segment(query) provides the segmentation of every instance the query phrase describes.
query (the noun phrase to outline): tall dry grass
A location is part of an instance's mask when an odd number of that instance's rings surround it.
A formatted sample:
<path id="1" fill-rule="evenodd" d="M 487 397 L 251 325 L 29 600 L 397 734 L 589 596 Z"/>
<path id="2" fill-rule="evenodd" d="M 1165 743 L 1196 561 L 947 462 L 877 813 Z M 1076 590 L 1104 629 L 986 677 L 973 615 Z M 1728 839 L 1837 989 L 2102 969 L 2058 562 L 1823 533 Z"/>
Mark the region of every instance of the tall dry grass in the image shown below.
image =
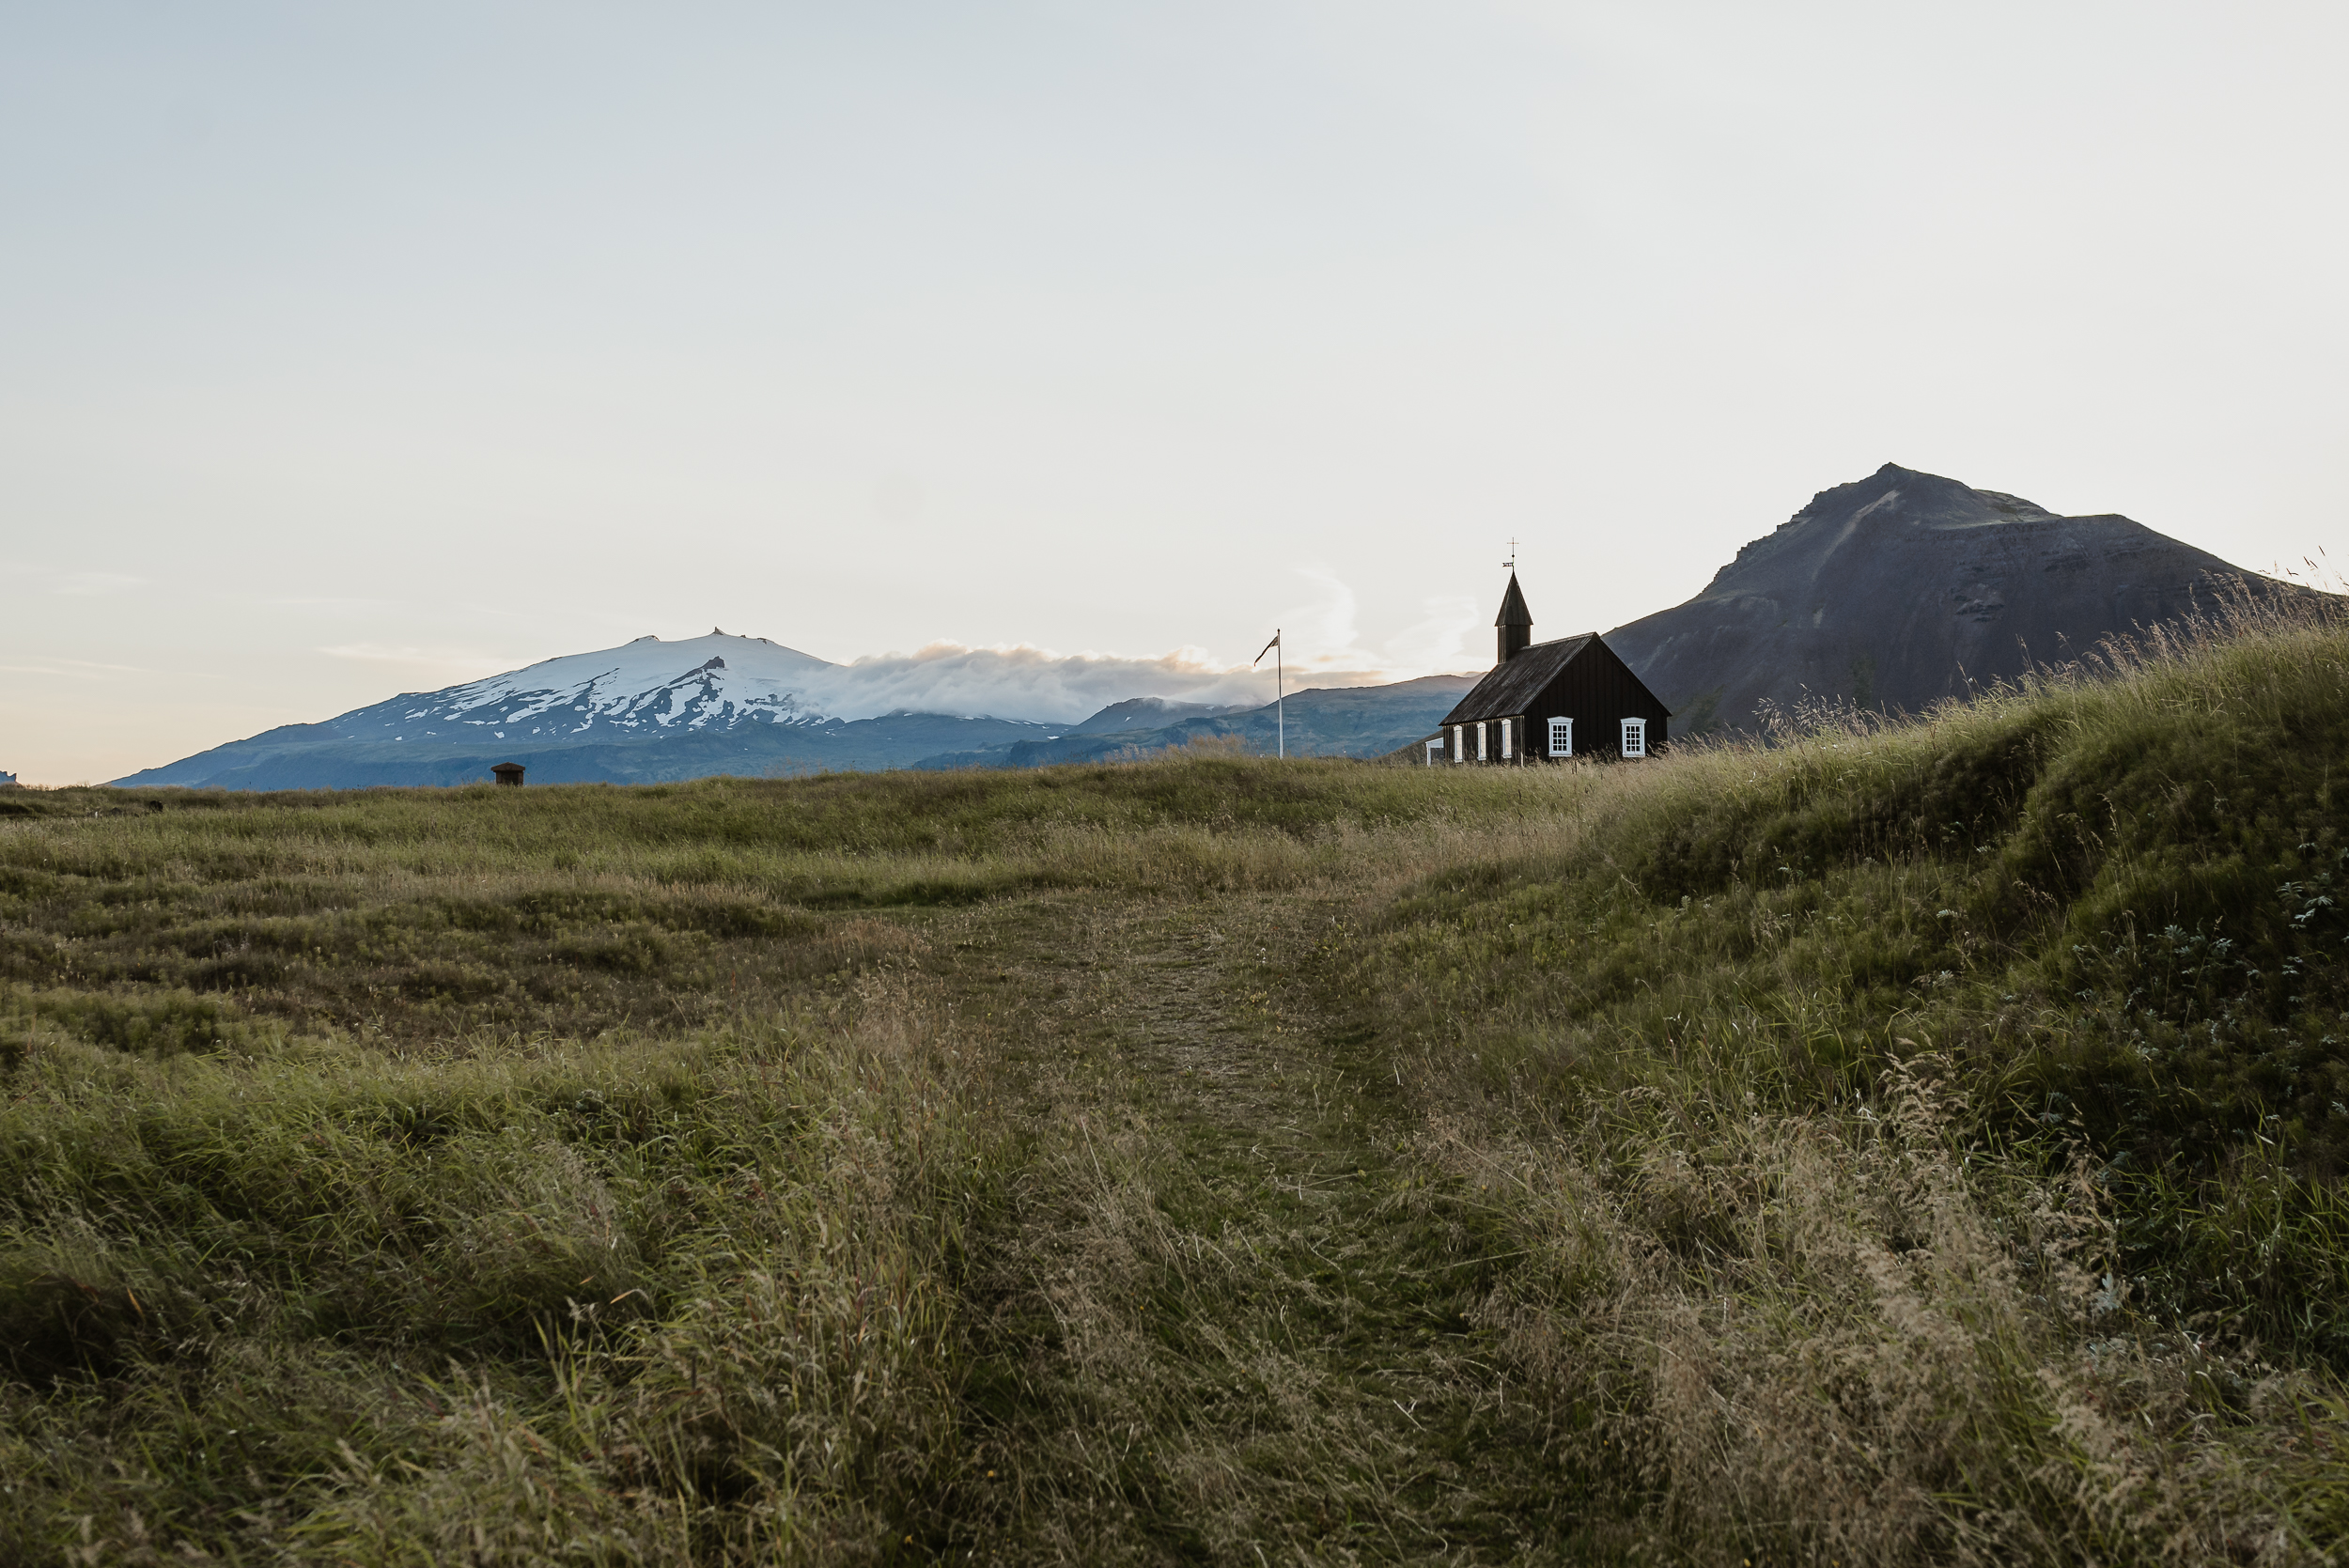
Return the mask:
<path id="1" fill-rule="evenodd" d="M 1608 1498 L 1617 1547 L 1708 1556 L 1737 1552 L 1849 1563 L 2326 1561 L 2344 1525 L 2338 1463 L 2349 1428 L 2341 1388 L 2320 1369 L 2284 1367 L 2137 1312 L 2114 1246 L 2113 1199 L 2086 1162 L 2055 1169 L 1970 1141 L 1945 1062 L 1921 1057 L 1893 1068 L 1881 1111 L 1798 1118 L 1636 1094 L 1614 1119 L 1539 1145 L 1501 1146 L 1484 1129 L 1447 1128 L 1437 1152 L 1462 1177 L 1488 1189 L 1532 1262 L 1485 1303 L 1480 1315 L 1566 1423 L 1558 1447 L 1568 1472 L 1615 1478 Z"/>
<path id="2" fill-rule="evenodd" d="M 957 1270 L 968 1223 L 1000 1179 L 1004 1132 L 972 1087 L 987 1066 L 948 1016 L 899 984 L 872 980 L 855 1007 L 660 1045 L 632 1039 L 400 1063 L 313 1045 L 262 1057 L 143 1060 L 49 1035 L 16 1071 L 0 1126 L 0 1284 L 14 1376 L 0 1383 L 0 1548 L 13 1561 L 244 1560 L 382 1564 L 854 1560 L 886 1554 L 949 1477 L 958 1438 Z"/>

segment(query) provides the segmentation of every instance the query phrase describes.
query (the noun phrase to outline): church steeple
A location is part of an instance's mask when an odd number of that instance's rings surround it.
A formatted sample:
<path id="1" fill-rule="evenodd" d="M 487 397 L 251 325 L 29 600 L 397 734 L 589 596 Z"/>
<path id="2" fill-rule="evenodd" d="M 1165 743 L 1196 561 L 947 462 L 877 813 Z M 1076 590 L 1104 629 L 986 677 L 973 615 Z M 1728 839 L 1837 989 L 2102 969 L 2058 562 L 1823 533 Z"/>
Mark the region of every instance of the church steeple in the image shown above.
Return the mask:
<path id="1" fill-rule="evenodd" d="M 1495 625 L 1498 629 L 1498 661 L 1504 663 L 1531 644 L 1532 619 L 1513 569 Z"/>

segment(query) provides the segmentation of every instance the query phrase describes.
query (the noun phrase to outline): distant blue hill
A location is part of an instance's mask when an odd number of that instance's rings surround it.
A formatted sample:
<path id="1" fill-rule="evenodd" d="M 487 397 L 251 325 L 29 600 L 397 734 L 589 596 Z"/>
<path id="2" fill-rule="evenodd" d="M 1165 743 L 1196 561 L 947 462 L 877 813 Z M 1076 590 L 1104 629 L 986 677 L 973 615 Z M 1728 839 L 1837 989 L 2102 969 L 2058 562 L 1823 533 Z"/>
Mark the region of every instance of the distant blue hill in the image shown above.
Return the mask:
<path id="1" fill-rule="evenodd" d="M 1431 733 L 1478 676 L 1444 675 L 1375 687 L 1310 689 L 1288 695 L 1285 704 L 1286 750 L 1293 755 L 1379 756 Z M 1203 739 L 1236 737 L 1247 753 L 1270 755 L 1280 744 L 1282 722 L 1276 705 L 1257 708 L 1217 710 L 1179 717 L 1147 729 L 1096 725 L 1101 715 L 1072 730 L 1046 738 L 1021 737 L 982 748 L 926 757 L 914 765 L 924 768 L 1033 767 L 1138 756 Z"/>

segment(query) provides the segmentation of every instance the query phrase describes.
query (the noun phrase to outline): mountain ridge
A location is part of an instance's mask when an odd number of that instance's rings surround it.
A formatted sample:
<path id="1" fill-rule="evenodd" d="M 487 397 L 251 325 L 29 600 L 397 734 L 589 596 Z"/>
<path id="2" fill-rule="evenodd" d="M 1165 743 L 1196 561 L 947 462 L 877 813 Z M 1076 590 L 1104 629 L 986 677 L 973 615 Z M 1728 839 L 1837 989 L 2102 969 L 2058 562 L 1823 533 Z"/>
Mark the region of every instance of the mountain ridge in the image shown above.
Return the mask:
<path id="1" fill-rule="evenodd" d="M 2257 576 L 2115 513 L 2063 518 L 2022 497 L 1888 463 L 1866 478 L 1824 489 L 1773 532 L 1745 544 L 1691 599 L 1607 631 L 1608 643 L 1673 710 L 1673 737 L 1760 726 L 1768 712 L 1816 701 L 1912 712 L 2097 642 L 2209 606 L 2231 582 L 2259 593 L 2312 591 Z M 285 725 L 116 781 L 124 784 L 278 789 L 477 782 L 496 761 L 522 762 L 534 782 L 655 783 L 727 772 L 767 775 L 885 768 L 1008 768 L 1103 760 L 1217 738 L 1267 753 L 1283 745 L 1283 709 L 1274 704 L 1208 704 L 1148 694 L 1114 700 L 1073 724 L 916 706 L 1012 690 L 896 655 L 885 687 L 861 686 L 868 662 L 841 666 L 770 641 L 713 632 L 670 643 L 649 636 L 612 648 L 564 656 L 431 692 L 404 692 L 318 723 Z M 1463 673 L 1373 686 L 1310 688 L 1286 699 L 1286 748 L 1296 754 L 1388 755 L 1431 730 L 1478 675 Z M 880 713 L 876 695 L 915 698 Z"/>
<path id="2" fill-rule="evenodd" d="M 1866 478 L 1824 489 L 1770 534 L 1748 543 L 1690 599 L 1607 631 L 1607 641 L 1675 711 L 1674 735 L 1755 726 L 1767 706 L 1790 710 L 1809 699 L 1911 713 L 2092 646 L 2101 639 L 2208 608 L 2224 586 L 2239 580 L 2255 592 L 2310 592 L 2251 573 L 2116 513 L 2062 517 L 2020 497 L 1888 463 Z"/>

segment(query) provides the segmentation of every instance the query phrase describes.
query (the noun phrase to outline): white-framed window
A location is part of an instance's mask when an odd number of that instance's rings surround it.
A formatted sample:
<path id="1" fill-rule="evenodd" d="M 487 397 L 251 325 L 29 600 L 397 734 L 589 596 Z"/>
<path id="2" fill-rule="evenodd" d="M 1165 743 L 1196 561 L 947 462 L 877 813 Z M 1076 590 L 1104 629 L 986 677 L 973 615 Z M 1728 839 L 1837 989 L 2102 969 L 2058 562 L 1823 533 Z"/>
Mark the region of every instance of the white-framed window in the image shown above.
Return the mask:
<path id="1" fill-rule="evenodd" d="M 1465 761 L 1464 737 L 1464 726 L 1456 725 L 1452 727 L 1452 739 L 1450 753 L 1452 760 L 1456 763 Z"/>
<path id="2" fill-rule="evenodd" d="M 1552 717 L 1548 721 L 1548 753 L 1553 757 L 1572 756 L 1573 753 L 1572 731 L 1573 720 L 1567 717 Z"/>
<path id="3" fill-rule="evenodd" d="M 1505 718 L 1500 722 L 1501 730 L 1500 742 L 1500 755 L 1505 761 L 1513 757 L 1513 721 Z"/>
<path id="4" fill-rule="evenodd" d="M 1425 765 L 1431 767 L 1437 764 L 1445 752 L 1445 743 L 1439 736 L 1425 742 Z"/>
<path id="5" fill-rule="evenodd" d="M 1477 725 L 1477 758 L 1480 762 L 1488 761 L 1489 722 L 1480 722 Z"/>
<path id="6" fill-rule="evenodd" d="M 1622 721 L 1622 755 L 1627 758 L 1644 757 L 1646 753 L 1645 720 L 1627 718 Z"/>

